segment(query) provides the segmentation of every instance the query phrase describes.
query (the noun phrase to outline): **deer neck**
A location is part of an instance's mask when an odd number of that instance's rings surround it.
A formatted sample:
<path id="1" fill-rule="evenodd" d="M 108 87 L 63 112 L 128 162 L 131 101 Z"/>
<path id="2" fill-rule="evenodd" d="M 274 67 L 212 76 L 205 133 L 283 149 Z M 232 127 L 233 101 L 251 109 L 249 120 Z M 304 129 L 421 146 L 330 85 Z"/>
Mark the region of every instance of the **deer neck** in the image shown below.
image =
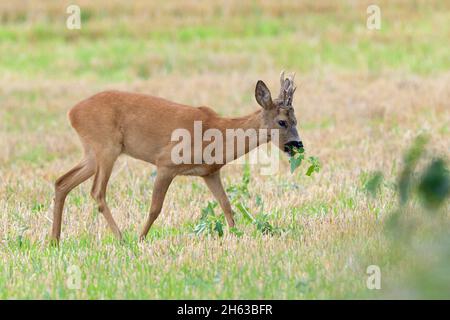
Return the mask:
<path id="1" fill-rule="evenodd" d="M 225 129 L 241 129 L 245 130 L 250 129 L 258 130 L 263 127 L 262 126 L 262 110 L 258 110 L 252 113 L 241 117 L 231 118 L 224 118 L 223 124 L 225 125 Z"/>
<path id="2" fill-rule="evenodd" d="M 260 145 L 269 141 L 270 140 L 270 136 L 264 128 L 263 115 L 262 109 L 245 116 L 236 118 L 223 118 L 221 122 L 221 130 L 226 140 L 227 149 L 232 144 L 233 146 L 231 150 L 235 150 L 232 155 L 227 155 L 227 162 L 237 159 Z"/>

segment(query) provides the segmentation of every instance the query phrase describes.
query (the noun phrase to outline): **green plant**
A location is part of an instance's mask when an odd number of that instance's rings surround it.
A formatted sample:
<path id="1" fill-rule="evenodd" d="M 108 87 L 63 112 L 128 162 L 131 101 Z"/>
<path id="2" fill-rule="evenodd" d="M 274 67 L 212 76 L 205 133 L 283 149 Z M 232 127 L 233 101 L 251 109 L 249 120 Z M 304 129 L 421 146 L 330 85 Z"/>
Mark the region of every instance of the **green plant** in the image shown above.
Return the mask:
<path id="1" fill-rule="evenodd" d="M 256 230 L 264 234 L 278 234 L 282 231 L 279 227 L 274 227 L 269 221 L 270 215 L 263 212 L 263 201 L 259 195 L 256 196 L 256 205 L 260 208 L 260 212 L 254 216 L 250 213 L 248 208 L 244 203 L 251 197 L 248 188 L 251 176 L 249 164 L 245 164 L 243 171 L 243 175 L 240 183 L 231 185 L 227 189 L 232 205 L 237 208 L 246 222 L 255 226 Z M 215 216 L 215 209 L 218 204 L 216 201 L 209 201 L 205 207 L 201 209 L 201 218 L 194 228 L 194 233 L 198 235 L 203 233 L 212 235 L 217 233 L 220 238 L 224 233 L 224 219 L 223 215 Z M 236 227 L 232 227 L 229 231 L 239 237 L 243 235 L 243 232 Z"/>
<path id="2" fill-rule="evenodd" d="M 425 206 L 430 209 L 437 209 L 442 206 L 443 202 L 450 196 L 450 173 L 443 159 L 437 158 L 432 161 L 422 174 L 418 186 L 418 193 L 422 200 Z"/>
<path id="3" fill-rule="evenodd" d="M 241 203 L 237 203 L 236 206 L 237 208 L 242 214 L 245 219 L 246 220 L 255 226 L 257 230 L 264 234 L 268 234 L 272 235 L 281 233 L 282 229 L 274 226 L 269 222 L 270 215 L 266 213 L 261 212 L 254 217 L 253 216 L 245 205 Z"/>
<path id="4" fill-rule="evenodd" d="M 384 177 L 382 172 L 381 171 L 377 171 L 373 173 L 372 173 L 368 179 L 364 184 L 364 190 L 373 197 L 375 197 L 380 190 L 381 189 L 381 185 L 383 181 Z"/>
<path id="5" fill-rule="evenodd" d="M 291 150 L 293 154 L 292 154 L 289 159 L 290 167 L 291 174 L 292 173 L 301 165 L 305 158 L 305 152 L 303 148 L 299 148 L 293 147 Z M 320 163 L 318 158 L 313 156 L 309 156 L 311 157 L 308 157 L 309 166 L 306 171 L 305 173 L 307 176 L 311 176 L 313 172 L 319 172 L 320 170 Z"/>
<path id="6" fill-rule="evenodd" d="M 206 207 L 202 208 L 202 212 L 200 220 L 198 224 L 194 228 L 194 234 L 199 235 L 205 233 L 209 235 L 213 235 L 217 233 L 219 237 L 222 237 L 224 233 L 223 228 L 224 222 L 223 215 L 217 216 L 216 217 L 214 209 L 219 205 L 216 201 L 209 201 Z"/>
<path id="7" fill-rule="evenodd" d="M 399 198 L 398 205 L 389 214 L 384 227 L 389 240 L 390 253 L 388 253 L 391 266 L 401 266 L 406 262 L 410 266 L 403 269 L 401 275 L 393 276 L 386 282 L 391 284 L 391 288 L 386 291 L 388 295 L 394 295 L 397 299 L 399 292 L 403 297 L 426 298 L 440 298 L 447 297 L 450 289 L 447 269 L 450 262 L 449 237 L 450 220 L 445 209 L 445 204 L 450 195 L 450 173 L 445 160 L 441 157 L 428 160 L 428 164 L 422 170 L 418 169 L 419 161 L 426 156 L 425 147 L 428 138 L 420 134 L 403 156 L 403 167 L 397 179 L 397 186 L 395 190 Z M 382 174 L 378 171 L 366 184 L 368 191 L 372 191 L 374 196 L 382 180 Z M 416 199 L 420 199 L 422 206 L 420 206 Z"/>
<path id="8" fill-rule="evenodd" d="M 248 163 L 246 163 L 243 168 L 243 173 L 241 181 L 241 183 L 237 184 L 233 184 L 226 188 L 226 191 L 229 196 L 231 203 L 235 203 L 244 199 L 248 199 L 250 197 L 250 193 L 249 192 L 248 187 L 250 180 L 251 175 L 250 171 L 250 167 Z"/>
<path id="9" fill-rule="evenodd" d="M 409 149 L 405 154 L 404 159 L 404 164 L 403 169 L 399 177 L 398 182 L 398 189 L 400 200 L 400 202 L 403 206 L 408 201 L 412 187 L 415 183 L 414 178 L 414 172 L 416 168 L 418 162 L 424 152 L 425 146 L 429 138 L 421 133 L 415 140 L 412 145 Z"/>
<path id="10" fill-rule="evenodd" d="M 317 174 L 320 170 L 320 163 L 318 158 L 313 156 L 310 156 L 308 159 L 308 161 L 310 164 L 305 174 L 308 176 L 311 176 L 313 172 L 317 172 Z"/>

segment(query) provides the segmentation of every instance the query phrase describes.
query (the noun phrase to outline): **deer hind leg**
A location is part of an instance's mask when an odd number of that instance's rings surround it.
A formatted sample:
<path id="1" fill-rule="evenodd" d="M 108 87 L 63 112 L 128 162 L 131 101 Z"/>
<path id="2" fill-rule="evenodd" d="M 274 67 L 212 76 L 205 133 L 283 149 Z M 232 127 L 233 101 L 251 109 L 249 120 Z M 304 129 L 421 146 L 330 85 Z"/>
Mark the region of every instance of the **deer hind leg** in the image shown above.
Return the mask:
<path id="1" fill-rule="evenodd" d="M 85 158 L 77 165 L 65 174 L 59 178 L 57 180 L 55 184 L 55 192 L 53 220 L 51 239 L 52 242 L 58 243 L 60 238 L 62 217 L 65 199 L 70 191 L 93 175 L 95 171 L 95 159 L 90 154 L 86 154 Z"/>
<path id="2" fill-rule="evenodd" d="M 210 175 L 203 177 L 204 180 L 210 190 L 219 203 L 225 215 L 229 227 L 235 227 L 234 217 L 233 219 L 233 213 L 228 197 L 224 190 L 223 186 L 221 182 L 220 172 L 218 171 Z"/>
<path id="3" fill-rule="evenodd" d="M 120 151 L 116 152 L 110 150 L 107 152 L 104 151 L 96 154 L 96 171 L 91 193 L 92 196 L 97 203 L 99 211 L 103 214 L 109 226 L 116 238 L 121 239 L 122 237 L 121 233 L 116 223 L 106 202 L 106 192 L 107 186 L 114 164 L 120 153 Z"/>
<path id="4" fill-rule="evenodd" d="M 152 200 L 150 212 L 147 220 L 144 226 L 140 236 L 140 240 L 143 241 L 148 233 L 152 225 L 157 218 L 161 211 L 165 196 L 168 189 L 173 179 L 172 173 L 168 170 L 162 169 L 158 169 L 157 174 L 154 185 L 152 196 Z"/>

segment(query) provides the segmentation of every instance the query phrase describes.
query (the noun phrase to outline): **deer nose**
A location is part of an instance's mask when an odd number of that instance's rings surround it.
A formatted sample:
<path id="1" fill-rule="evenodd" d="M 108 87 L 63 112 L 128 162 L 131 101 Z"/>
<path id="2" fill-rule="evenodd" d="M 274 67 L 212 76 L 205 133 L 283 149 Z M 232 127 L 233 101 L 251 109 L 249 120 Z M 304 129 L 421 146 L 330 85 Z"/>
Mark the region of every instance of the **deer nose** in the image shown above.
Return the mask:
<path id="1" fill-rule="evenodd" d="M 293 148 L 304 148 L 302 141 L 288 141 L 284 146 L 284 150 L 285 152 L 289 152 L 292 151 Z"/>

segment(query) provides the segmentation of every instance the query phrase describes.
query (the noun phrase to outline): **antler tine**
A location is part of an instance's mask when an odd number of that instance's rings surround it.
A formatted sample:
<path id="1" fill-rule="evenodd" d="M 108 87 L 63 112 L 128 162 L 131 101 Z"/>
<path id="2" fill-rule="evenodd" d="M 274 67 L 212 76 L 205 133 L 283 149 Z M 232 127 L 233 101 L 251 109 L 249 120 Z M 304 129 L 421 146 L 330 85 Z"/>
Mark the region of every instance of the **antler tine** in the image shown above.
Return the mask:
<path id="1" fill-rule="evenodd" d="M 280 83 L 283 88 L 283 86 L 285 78 L 284 76 L 285 72 L 283 69 L 282 72 L 280 74 Z"/>
<path id="2" fill-rule="evenodd" d="M 290 79 L 293 84 L 296 75 L 295 71 L 291 76 Z"/>
<path id="3" fill-rule="evenodd" d="M 288 78 L 286 82 L 285 80 L 285 86 L 284 91 L 285 89 L 286 94 L 290 94 L 289 93 L 293 84 L 292 83 Z"/>

